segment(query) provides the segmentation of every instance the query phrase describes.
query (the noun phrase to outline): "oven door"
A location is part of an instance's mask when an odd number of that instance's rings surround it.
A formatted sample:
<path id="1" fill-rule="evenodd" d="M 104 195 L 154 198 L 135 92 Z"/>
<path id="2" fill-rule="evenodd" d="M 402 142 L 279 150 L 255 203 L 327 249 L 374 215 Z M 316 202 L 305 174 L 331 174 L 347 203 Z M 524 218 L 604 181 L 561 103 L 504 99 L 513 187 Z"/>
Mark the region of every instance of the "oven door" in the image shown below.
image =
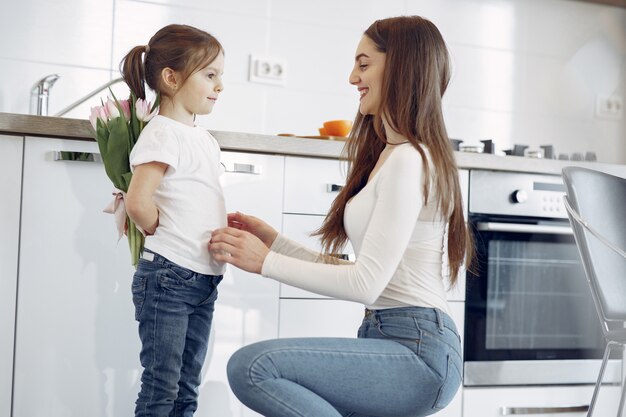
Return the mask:
<path id="1" fill-rule="evenodd" d="M 537 222 L 470 216 L 475 235 L 478 260 L 477 275 L 468 274 L 466 300 L 464 355 L 465 359 L 465 385 L 511 385 L 595 383 L 605 345 L 600 324 L 569 223 L 562 220 Z M 608 379 L 618 383 L 620 375 L 619 361 L 611 361 L 607 374 Z"/>

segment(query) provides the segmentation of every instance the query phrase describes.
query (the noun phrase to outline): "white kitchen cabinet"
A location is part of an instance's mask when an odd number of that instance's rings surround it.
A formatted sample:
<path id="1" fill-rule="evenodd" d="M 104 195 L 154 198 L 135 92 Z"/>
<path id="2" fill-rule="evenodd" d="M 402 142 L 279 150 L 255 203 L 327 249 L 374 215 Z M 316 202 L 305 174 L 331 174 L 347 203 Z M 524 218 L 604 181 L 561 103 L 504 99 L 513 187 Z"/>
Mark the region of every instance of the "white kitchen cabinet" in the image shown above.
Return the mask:
<path id="1" fill-rule="evenodd" d="M 0 202 L 0 287 L 0 371 L 0 417 L 9 417 L 11 412 L 12 379 L 15 323 L 16 294 L 18 266 L 19 234 L 21 187 L 22 158 L 24 138 L 16 136 L 0 136 L 0 192 L 1 196 Z"/>
<path id="2" fill-rule="evenodd" d="M 364 308 L 363 304 L 333 299 L 280 299 L 280 307 L 279 338 L 300 337 L 337 337 L 356 338 L 358 329 L 364 316 Z"/>
<path id="3" fill-rule="evenodd" d="M 231 392 L 226 376 L 226 367 L 229 357 L 240 347 L 254 342 L 278 337 L 279 282 L 229 266 L 218 288 L 219 294 L 216 304 L 210 346 L 204 371 L 203 384 L 200 394 L 198 416 L 235 417 L 258 415 L 242 405 Z M 280 231 L 281 222 L 284 157 L 280 156 L 226 152 L 222 152 L 222 162 L 227 168 L 221 179 L 228 212 L 238 211 L 259 217 Z"/>
<path id="4" fill-rule="evenodd" d="M 584 386 L 525 387 L 486 388 L 466 387 L 464 391 L 463 406 L 463 417 L 500 417 L 504 415 L 528 415 L 546 417 L 583 417 L 588 414 L 583 408 L 579 411 L 565 412 L 567 408 L 589 406 L 594 386 L 586 385 Z M 603 386 L 593 416 L 616 416 L 619 399 L 619 386 Z"/>
<path id="5" fill-rule="evenodd" d="M 340 188 L 345 184 L 346 164 L 337 160 L 297 157 L 286 157 L 285 166 L 285 197 L 283 212 L 288 213 L 294 213 L 326 216 L 332 202 L 337 195 Z"/>
<path id="6" fill-rule="evenodd" d="M 53 151 L 97 152 L 96 142 L 27 137 L 25 142 L 17 317 L 13 417 L 61 416 L 82 415 L 116 417 L 133 413 L 138 386 L 140 348 L 130 290 L 133 271 L 125 238 L 118 243 L 113 217 L 101 211 L 111 198 L 112 187 L 100 162 L 54 161 Z"/>
<path id="7" fill-rule="evenodd" d="M 321 244 L 319 240 L 319 236 L 311 236 L 311 233 L 321 227 L 323 221 L 326 216 L 294 214 L 283 214 L 283 234 L 293 240 L 313 250 L 321 251 Z M 281 298 L 330 298 L 325 296 L 284 284 L 280 285 L 280 294 Z M 349 256 L 353 259 L 353 249 L 349 242 L 348 242 L 342 253 Z"/>
<path id="8" fill-rule="evenodd" d="M 101 212 L 111 198 L 112 187 L 100 162 L 54 161 L 53 151 L 98 152 L 95 142 L 39 138 L 27 138 L 25 147 L 17 319 L 13 417 L 62 416 L 81 415 L 114 417 L 132 415 L 140 381 L 139 344 L 130 287 L 133 273 L 126 238 L 118 243 L 113 217 Z M 221 284 L 200 395 L 199 416 L 239 417 L 257 415 L 244 408 L 229 391 L 225 369 L 227 360 L 238 347 L 259 340 L 278 337 L 278 286 L 276 282 L 229 267 Z M 224 153 L 223 160 L 228 169 L 242 172 L 226 172 L 222 177 L 228 208 L 260 216 L 279 229 L 281 221 L 283 169 L 283 157 Z M 245 172 L 251 164 L 260 169 L 261 175 Z"/>
<path id="9" fill-rule="evenodd" d="M 312 249 L 321 251 L 321 244 L 318 237 L 309 235 L 320 227 L 340 189 L 345 183 L 346 165 L 338 160 L 332 160 L 316 158 L 292 157 L 285 157 L 285 178 L 282 234 Z M 324 296 L 283 284 L 281 284 L 280 294 L 282 298 L 329 298 Z M 343 252 L 347 255 L 354 253 L 349 243 Z"/>

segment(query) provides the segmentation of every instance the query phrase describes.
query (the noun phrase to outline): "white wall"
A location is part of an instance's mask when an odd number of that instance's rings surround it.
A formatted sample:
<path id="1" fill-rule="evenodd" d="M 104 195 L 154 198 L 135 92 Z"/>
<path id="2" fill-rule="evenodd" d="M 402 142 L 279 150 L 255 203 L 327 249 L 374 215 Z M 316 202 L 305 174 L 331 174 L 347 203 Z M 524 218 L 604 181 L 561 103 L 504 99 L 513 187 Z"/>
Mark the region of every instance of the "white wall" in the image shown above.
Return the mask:
<path id="1" fill-rule="evenodd" d="M 197 120 L 202 125 L 214 130 L 315 135 L 324 120 L 354 117 L 358 100 L 356 91 L 347 81 L 357 43 L 363 30 L 375 19 L 400 14 L 419 14 L 432 20 L 441 30 L 452 54 L 454 77 L 444 102 L 449 136 L 473 142 L 491 137 L 502 150 L 516 143 L 533 145 L 554 144 L 560 153 L 595 151 L 602 162 L 626 163 L 626 120 L 602 120 L 594 115 L 596 96 L 617 94 L 626 99 L 626 9 L 567 0 L 304 0 L 142 0 L 1 0 L 0 11 L 0 112 L 29 113 L 29 89 L 34 82 L 51 72 L 62 75 L 51 91 L 50 115 L 58 111 L 117 75 L 120 58 L 134 45 L 145 44 L 157 29 L 169 23 L 187 23 L 209 31 L 218 37 L 227 51 L 225 82 L 227 87 L 212 115 Z M 285 59 L 289 68 L 285 87 L 249 83 L 247 79 L 249 53 Z M 66 116 L 85 119 L 96 98 Z M 124 87 L 117 86 L 114 91 L 125 97 Z"/>

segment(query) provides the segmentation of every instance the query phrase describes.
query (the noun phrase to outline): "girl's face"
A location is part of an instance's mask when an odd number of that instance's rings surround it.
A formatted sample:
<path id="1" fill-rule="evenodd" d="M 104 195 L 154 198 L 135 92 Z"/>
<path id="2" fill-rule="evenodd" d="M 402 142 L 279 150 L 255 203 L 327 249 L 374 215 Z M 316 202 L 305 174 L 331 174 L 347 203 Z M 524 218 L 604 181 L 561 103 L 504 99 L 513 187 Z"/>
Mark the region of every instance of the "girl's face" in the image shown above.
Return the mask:
<path id="1" fill-rule="evenodd" d="M 374 43 L 369 37 L 364 35 L 358 45 L 355 56 L 355 64 L 349 78 L 349 82 L 357 87 L 360 95 L 360 105 L 359 110 L 362 115 L 376 115 L 380 110 L 381 104 L 381 94 L 382 84 L 385 62 L 385 53 L 378 51 Z"/>
<path id="2" fill-rule="evenodd" d="M 223 90 L 222 78 L 224 70 L 224 55 L 221 51 L 216 58 L 207 66 L 192 74 L 185 82 L 175 97 L 175 101 L 187 112 L 192 115 L 196 114 L 201 115 L 210 113 L 219 95 Z"/>

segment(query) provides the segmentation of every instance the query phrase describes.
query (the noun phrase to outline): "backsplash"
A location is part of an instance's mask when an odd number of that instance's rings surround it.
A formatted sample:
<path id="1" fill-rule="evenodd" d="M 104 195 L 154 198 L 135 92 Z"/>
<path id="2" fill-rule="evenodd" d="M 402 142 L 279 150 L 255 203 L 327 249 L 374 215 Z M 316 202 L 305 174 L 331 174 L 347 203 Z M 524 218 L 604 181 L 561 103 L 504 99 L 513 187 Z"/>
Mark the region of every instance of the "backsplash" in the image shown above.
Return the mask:
<path id="1" fill-rule="evenodd" d="M 62 1 L 23 0 L 0 6 L 2 47 L 0 51 L 0 112 L 28 113 L 31 84 L 50 73 L 62 75 L 50 91 L 49 114 L 54 114 L 118 75 L 119 61 L 132 46 L 145 43 L 157 29 L 169 23 L 187 23 L 214 33 L 226 48 L 225 90 L 211 115 L 198 118 L 198 123 L 210 129 L 272 134 L 285 133 L 314 136 L 325 119 L 353 119 L 359 102 L 356 89 L 347 83 L 355 49 L 363 30 L 375 19 L 402 14 L 420 14 L 439 26 L 448 44 L 453 63 L 453 77 L 443 102 L 449 136 L 473 143 L 493 138 L 497 150 L 510 149 L 515 143 L 532 146 L 553 145 L 556 153 L 594 152 L 600 162 L 626 163 L 626 111 L 619 120 L 597 116 L 597 98 L 616 96 L 626 99 L 626 9 L 569 0 L 377 0 L 236 0 L 227 2 L 208 0 L 154 0 L 150 2 L 129 0 L 68 0 Z M 248 82 L 249 55 L 277 58 L 287 63 L 284 86 Z M 104 92 L 65 116 L 86 119 L 91 105 L 97 105 Z M 115 94 L 126 95 L 124 86 L 114 86 Z"/>

